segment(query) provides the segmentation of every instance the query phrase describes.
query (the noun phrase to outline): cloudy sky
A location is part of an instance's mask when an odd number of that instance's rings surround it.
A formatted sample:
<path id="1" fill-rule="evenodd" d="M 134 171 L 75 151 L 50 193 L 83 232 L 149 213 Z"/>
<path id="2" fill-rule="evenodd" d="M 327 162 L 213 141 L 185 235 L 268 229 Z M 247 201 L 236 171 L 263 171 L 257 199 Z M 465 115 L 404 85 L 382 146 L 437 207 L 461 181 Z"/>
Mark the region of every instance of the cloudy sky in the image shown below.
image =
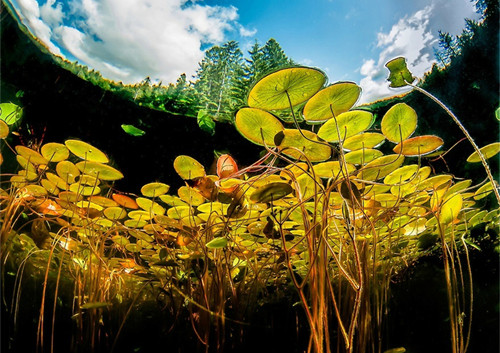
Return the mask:
<path id="1" fill-rule="evenodd" d="M 52 52 L 100 71 L 105 77 L 126 83 L 138 82 L 148 76 L 164 83 L 173 82 L 184 72 L 191 78 L 208 47 L 236 39 L 245 52 L 257 39 L 261 44 L 274 37 L 281 45 L 289 57 L 302 64 L 318 67 L 326 72 L 331 82 L 342 80 L 354 81 L 363 87 L 362 101 L 366 102 L 401 92 L 389 89 L 386 80 L 387 73 L 384 63 L 397 56 L 405 56 L 413 73 L 420 78 L 434 63 L 433 48 L 438 46 L 438 30 L 459 35 L 464 25 L 464 18 L 479 19 L 470 0 L 285 0 L 8 0 L 24 23 Z"/>

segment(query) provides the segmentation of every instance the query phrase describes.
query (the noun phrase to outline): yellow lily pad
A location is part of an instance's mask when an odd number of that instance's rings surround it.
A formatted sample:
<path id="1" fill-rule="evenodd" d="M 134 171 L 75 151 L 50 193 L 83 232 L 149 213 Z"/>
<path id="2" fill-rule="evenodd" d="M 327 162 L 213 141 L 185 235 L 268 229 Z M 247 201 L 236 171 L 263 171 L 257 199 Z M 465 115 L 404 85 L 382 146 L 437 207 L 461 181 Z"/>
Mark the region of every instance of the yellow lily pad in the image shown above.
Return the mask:
<path id="1" fill-rule="evenodd" d="M 353 151 L 345 154 L 344 157 L 345 161 L 352 164 L 359 165 L 365 164 L 370 162 L 377 158 L 378 158 L 384 155 L 381 151 L 374 149 L 368 148 L 366 149 L 362 149 Z"/>
<path id="2" fill-rule="evenodd" d="M 363 132 L 365 133 L 358 134 L 350 137 L 345 140 L 343 144 L 343 148 L 347 150 L 352 151 L 361 149 L 366 148 L 374 148 L 380 146 L 385 140 L 385 136 L 379 133 L 371 132 Z"/>
<path id="3" fill-rule="evenodd" d="M 388 110 L 382 119 L 381 124 L 381 130 L 385 137 L 391 142 L 398 143 L 407 139 L 415 131 L 417 124 L 417 114 L 412 108 L 404 103 L 398 103 Z"/>
<path id="4" fill-rule="evenodd" d="M 306 158 L 313 162 L 317 162 L 324 161 L 330 158 L 331 154 L 331 148 L 324 142 L 318 143 L 318 136 L 313 132 L 306 130 L 302 130 L 303 134 L 308 138 L 306 140 L 299 131 L 295 129 L 285 129 L 283 132 L 284 137 L 280 145 L 280 150 L 286 155 L 296 159 L 303 160 Z"/>
<path id="5" fill-rule="evenodd" d="M 124 219 L 127 215 L 127 214 L 126 210 L 120 207 L 108 207 L 103 210 L 103 213 L 105 217 L 111 220 L 117 220 Z"/>
<path id="6" fill-rule="evenodd" d="M 68 148 L 64 145 L 59 143 L 47 143 L 42 146 L 40 151 L 41 151 L 42 156 L 48 160 L 50 162 L 59 162 L 65 160 L 69 157 L 69 152 Z"/>
<path id="7" fill-rule="evenodd" d="M 347 176 L 356 170 L 355 166 L 346 162 L 347 170 L 343 170 L 345 166 L 338 161 L 329 161 L 327 162 L 319 163 L 313 166 L 313 169 L 316 175 L 317 176 L 323 178 L 331 178 L 344 177 L 344 173 Z"/>
<path id="8" fill-rule="evenodd" d="M 95 147 L 85 142 L 78 140 L 66 140 L 65 143 L 66 147 L 74 154 L 80 158 L 88 161 L 102 163 L 108 163 L 109 161 L 108 157 L 101 151 Z"/>
<path id="9" fill-rule="evenodd" d="M 355 110 L 340 114 L 336 118 L 328 120 L 325 124 L 322 125 L 318 132 L 318 136 L 324 140 L 332 142 L 339 142 L 339 135 L 342 142 L 347 138 L 366 130 L 373 124 L 373 116 L 370 112 L 359 110 Z"/>
<path id="10" fill-rule="evenodd" d="M 154 183 L 149 183 L 145 185 L 141 188 L 141 192 L 144 196 L 154 198 L 164 194 L 167 193 L 170 187 L 169 185 L 159 182 L 152 182 Z"/>
<path id="11" fill-rule="evenodd" d="M 362 180 L 372 181 L 383 178 L 392 172 L 400 167 L 404 161 L 404 156 L 398 155 L 393 154 L 380 157 L 370 162 L 363 167 L 361 172 L 359 176 Z"/>
<path id="12" fill-rule="evenodd" d="M 71 184 L 75 183 L 76 179 L 80 174 L 80 171 L 72 162 L 65 160 L 60 162 L 56 165 L 56 171 L 58 176 L 67 183 Z"/>
<path id="13" fill-rule="evenodd" d="M 260 187 L 256 190 L 250 195 L 250 200 L 254 202 L 265 203 L 275 201 L 280 199 L 284 197 L 293 192 L 293 188 L 290 184 L 282 182 L 273 182 Z"/>
<path id="14" fill-rule="evenodd" d="M 135 201 L 139 207 L 148 212 L 150 212 L 154 215 L 163 215 L 165 212 L 165 208 L 163 207 L 159 204 L 147 198 L 142 197 L 138 197 Z"/>
<path id="15" fill-rule="evenodd" d="M 274 138 L 276 134 L 284 129 L 282 123 L 273 115 L 263 110 L 255 108 L 242 108 L 236 113 L 235 124 L 236 128 L 245 138 L 258 145 L 262 146 L 266 145 L 271 147 L 275 146 Z"/>
<path id="16" fill-rule="evenodd" d="M 480 149 L 481 154 L 483 155 L 485 159 L 488 159 L 494 156 L 500 152 L 500 142 L 496 142 L 485 146 L 481 148 Z M 477 152 L 473 152 L 467 159 L 467 162 L 472 163 L 476 163 L 481 162 L 481 161 Z"/>
<path id="17" fill-rule="evenodd" d="M 455 194 L 444 201 L 439 211 L 439 216 L 438 218 L 440 223 L 446 226 L 446 225 L 450 224 L 453 220 L 457 218 L 460 211 L 462 207 L 463 201 L 461 194 Z"/>
<path id="18" fill-rule="evenodd" d="M 88 161 L 82 161 L 78 163 L 77 162 L 76 166 L 81 172 L 97 178 L 101 180 L 110 181 L 121 179 L 124 177 L 122 173 L 114 168 L 108 165 L 96 162 Z"/>
<path id="19" fill-rule="evenodd" d="M 19 145 L 15 147 L 16 152 L 23 157 L 28 161 L 33 164 L 38 165 L 42 164 L 45 165 L 48 163 L 47 159 L 42 156 L 41 154 L 34 150 L 24 146 L 20 145 Z"/>
<path id="20" fill-rule="evenodd" d="M 2 120 L 0 120 L 0 139 L 4 139 L 8 136 L 9 132 L 9 128 L 6 122 Z"/>
<path id="21" fill-rule="evenodd" d="M 181 200 L 192 206 L 197 206 L 202 204 L 205 202 L 205 198 L 193 188 L 187 186 L 183 186 L 179 188 L 177 192 Z"/>
<path id="22" fill-rule="evenodd" d="M 174 161 L 174 169 L 182 179 L 186 180 L 190 180 L 198 177 L 202 177 L 206 174 L 203 165 L 193 158 L 185 155 L 181 155 L 176 157 Z"/>
<path id="23" fill-rule="evenodd" d="M 324 84 L 326 80 L 325 76 L 320 70 L 304 67 L 296 67 L 282 69 L 272 73 L 259 80 L 251 89 L 248 96 L 248 106 L 268 110 L 279 110 L 291 107 L 290 105 L 294 106 L 304 102 L 314 95 Z"/>
<path id="24" fill-rule="evenodd" d="M 343 113 L 348 111 L 358 100 L 361 92 L 361 87 L 351 82 L 338 82 L 327 87 L 318 92 L 307 102 L 304 108 L 303 113 L 305 120 L 309 122 L 321 122 L 330 119 L 334 116 L 336 117 Z"/>

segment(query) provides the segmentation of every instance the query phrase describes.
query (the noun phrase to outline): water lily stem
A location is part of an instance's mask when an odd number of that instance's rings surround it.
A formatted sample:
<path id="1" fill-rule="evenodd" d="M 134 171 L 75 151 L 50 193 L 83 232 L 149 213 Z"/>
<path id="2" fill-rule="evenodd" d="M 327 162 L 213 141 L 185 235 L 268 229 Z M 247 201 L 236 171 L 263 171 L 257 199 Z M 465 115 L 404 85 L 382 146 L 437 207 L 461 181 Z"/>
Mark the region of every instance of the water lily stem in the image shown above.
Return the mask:
<path id="1" fill-rule="evenodd" d="M 487 174 L 488 178 L 492 184 L 493 191 L 496 197 L 498 203 L 500 206 L 500 194 L 488 164 L 484 156 L 475 142 L 466 129 L 459 120 L 450 109 L 437 98 L 433 95 L 425 90 L 408 82 L 407 83 L 409 86 L 422 93 L 431 99 L 438 104 L 441 108 L 445 110 L 448 115 L 452 118 L 462 131 L 471 144 L 478 155 L 480 159 Z"/>

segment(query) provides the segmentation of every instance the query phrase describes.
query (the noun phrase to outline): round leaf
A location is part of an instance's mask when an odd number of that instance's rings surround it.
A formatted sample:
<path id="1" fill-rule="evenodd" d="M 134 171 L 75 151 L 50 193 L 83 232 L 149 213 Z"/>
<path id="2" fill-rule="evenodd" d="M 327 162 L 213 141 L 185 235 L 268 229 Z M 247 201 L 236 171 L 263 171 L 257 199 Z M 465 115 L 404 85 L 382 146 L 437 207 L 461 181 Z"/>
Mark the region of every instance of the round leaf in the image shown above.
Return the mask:
<path id="1" fill-rule="evenodd" d="M 314 95 L 324 84 L 326 80 L 325 75 L 320 71 L 316 69 L 303 67 L 297 67 L 293 68 L 288 68 L 279 70 L 264 77 L 253 86 L 248 96 L 248 105 L 254 108 L 258 108 L 266 110 L 278 110 L 288 108 L 304 102 Z"/>
<path id="2" fill-rule="evenodd" d="M 382 119 L 381 126 L 382 132 L 389 141 L 396 143 L 406 140 L 415 131 L 417 124 L 417 114 L 413 109 L 404 103 L 398 103 L 388 110 Z"/>
<path id="3" fill-rule="evenodd" d="M 329 120 L 318 130 L 318 136 L 326 141 L 335 142 L 339 142 L 339 134 L 342 141 L 349 137 L 357 134 L 369 128 L 373 122 L 373 116 L 370 112 L 358 110 L 343 113 L 339 115 L 334 119 Z"/>
<path id="4" fill-rule="evenodd" d="M 419 136 L 415 137 L 405 140 L 394 147 L 393 151 L 398 154 L 400 153 L 406 156 L 414 156 L 425 155 L 433 152 L 440 148 L 444 143 L 442 139 L 436 136 L 430 135 L 426 135 L 424 136 Z"/>
<path id="5" fill-rule="evenodd" d="M 222 248 L 226 247 L 228 242 L 226 237 L 216 237 L 206 244 L 206 247 L 210 249 L 215 249 Z"/>
<path id="6" fill-rule="evenodd" d="M 344 158 L 346 162 L 358 165 L 360 165 L 368 163 L 375 159 L 380 157 L 384 155 L 381 151 L 374 149 L 366 148 L 368 149 L 362 149 L 353 151 L 345 154 Z"/>
<path id="7" fill-rule="evenodd" d="M 252 108 L 242 108 L 236 113 L 235 125 L 237 129 L 245 138 L 258 145 L 265 146 L 263 145 L 271 146 L 275 146 L 274 137 L 277 133 L 283 130 L 283 126 L 279 120 L 271 114 L 260 109 Z"/>
<path id="8" fill-rule="evenodd" d="M 366 132 L 364 133 L 358 134 L 350 137 L 345 140 L 343 144 L 343 148 L 347 150 L 352 151 L 361 149 L 366 148 L 373 148 L 377 147 L 382 144 L 385 139 L 385 136 L 379 133 L 371 132 Z"/>
<path id="9" fill-rule="evenodd" d="M 387 62 L 385 66 L 389 69 L 390 73 L 388 80 L 391 82 L 390 87 L 394 88 L 407 86 L 408 83 L 412 83 L 415 79 L 410 72 L 407 67 L 406 63 L 406 59 L 402 57 L 399 57 Z"/>
<path id="10" fill-rule="evenodd" d="M 114 168 L 105 164 L 95 162 L 87 161 L 83 161 L 76 164 L 77 167 L 81 172 L 97 178 L 101 180 L 112 181 L 120 179 L 124 177 L 122 173 Z"/>
<path id="11" fill-rule="evenodd" d="M 463 201 L 461 194 L 455 194 L 444 201 L 439 212 L 439 222 L 445 226 L 451 223 L 458 215 L 462 207 Z"/>
<path id="12" fill-rule="evenodd" d="M 388 175 L 393 171 L 397 169 L 401 166 L 404 161 L 404 156 L 392 154 L 380 157 L 370 162 L 362 168 L 360 175 L 360 179 L 371 181 L 383 178 Z"/>
<path id="13" fill-rule="evenodd" d="M 500 142 L 496 142 L 482 147 L 480 150 L 485 159 L 488 159 L 494 156 L 500 152 Z M 472 163 L 482 162 L 481 161 L 477 152 L 473 152 L 467 159 L 467 162 Z"/>
<path id="14" fill-rule="evenodd" d="M 16 152 L 23 157 L 28 161 L 33 164 L 39 165 L 42 164 L 46 164 L 48 163 L 47 159 L 42 156 L 41 154 L 34 150 L 24 146 L 20 145 L 19 145 L 15 147 Z"/>
<path id="15" fill-rule="evenodd" d="M 273 182 L 260 187 L 256 190 L 250 196 L 250 200 L 259 203 L 265 203 L 275 201 L 280 199 L 284 197 L 293 192 L 293 188 L 290 184 L 282 182 Z"/>
<path id="16" fill-rule="evenodd" d="M 9 132 L 9 128 L 7 124 L 7 123 L 2 120 L 0 120 L 0 139 L 4 139 L 8 136 Z"/>
<path id="17" fill-rule="evenodd" d="M 314 95 L 306 104 L 304 108 L 303 113 L 305 120 L 309 122 L 321 122 L 332 118 L 332 110 L 335 117 L 349 110 L 358 100 L 362 89 L 354 83 L 348 82 L 339 82 L 325 88 Z"/>
<path id="18" fill-rule="evenodd" d="M 174 161 L 174 169 L 182 179 L 187 180 L 193 179 L 198 177 L 202 177 L 206 174 L 203 166 L 197 161 L 193 158 L 185 155 L 181 155 L 176 157 Z"/>
<path id="19" fill-rule="evenodd" d="M 23 111 L 22 108 L 12 103 L 4 103 L 0 104 L 0 120 L 2 120 L 9 125 L 13 125 L 21 119 Z"/>
<path id="20" fill-rule="evenodd" d="M 65 160 L 69 157 L 69 152 L 68 148 L 64 145 L 59 143 L 47 143 L 42 146 L 40 151 L 41 151 L 42 156 L 48 160 L 50 162 L 59 162 Z"/>
<path id="21" fill-rule="evenodd" d="M 109 161 L 108 157 L 101 151 L 95 147 L 85 142 L 78 140 L 68 140 L 64 143 L 70 151 L 77 156 L 82 159 L 93 162 L 104 163 L 108 163 Z"/>
<path id="22" fill-rule="evenodd" d="M 141 188 L 141 192 L 144 196 L 153 198 L 165 194 L 170 189 L 169 185 L 159 182 L 154 182 L 145 185 Z"/>
<path id="23" fill-rule="evenodd" d="M 304 155 L 312 162 L 320 162 L 329 159 L 331 155 L 331 148 L 324 143 L 325 142 L 319 143 L 313 141 L 319 141 L 316 134 L 307 130 L 302 130 L 302 132 L 307 138 L 306 140 L 298 130 L 294 129 L 285 129 L 283 132 L 283 139 L 280 145 L 280 148 L 284 154 L 293 158 L 305 160 Z"/>

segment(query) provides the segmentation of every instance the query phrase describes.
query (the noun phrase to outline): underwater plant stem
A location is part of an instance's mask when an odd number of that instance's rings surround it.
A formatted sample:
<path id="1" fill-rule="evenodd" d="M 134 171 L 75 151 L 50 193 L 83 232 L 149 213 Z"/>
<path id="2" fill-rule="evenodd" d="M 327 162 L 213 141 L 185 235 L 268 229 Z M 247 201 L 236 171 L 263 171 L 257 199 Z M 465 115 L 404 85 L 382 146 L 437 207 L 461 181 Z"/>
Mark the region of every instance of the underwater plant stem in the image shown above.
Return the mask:
<path id="1" fill-rule="evenodd" d="M 454 113 L 443 103 L 436 97 L 427 91 L 417 86 L 407 82 L 408 85 L 418 91 L 425 95 L 435 102 L 449 115 L 462 131 L 473 147 L 475 151 L 478 155 L 492 185 L 494 193 L 496 197 L 498 203 L 500 206 L 500 194 L 495 182 L 489 166 L 479 148 L 464 126 L 461 123 Z"/>

